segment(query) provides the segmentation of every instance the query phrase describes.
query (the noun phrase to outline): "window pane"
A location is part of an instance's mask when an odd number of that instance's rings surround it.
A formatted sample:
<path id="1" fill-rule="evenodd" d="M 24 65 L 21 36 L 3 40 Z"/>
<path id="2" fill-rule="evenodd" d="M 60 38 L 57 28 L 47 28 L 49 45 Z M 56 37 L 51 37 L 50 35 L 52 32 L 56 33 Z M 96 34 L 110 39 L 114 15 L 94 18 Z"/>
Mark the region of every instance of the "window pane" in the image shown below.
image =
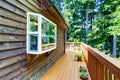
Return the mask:
<path id="1" fill-rule="evenodd" d="M 49 37 L 42 37 L 42 44 L 48 44 L 49 42 Z"/>
<path id="2" fill-rule="evenodd" d="M 30 19 L 29 26 L 29 31 L 32 32 L 38 31 L 38 16 L 34 15 L 29 15 Z"/>
<path id="3" fill-rule="evenodd" d="M 51 43 L 55 43 L 55 36 L 50 36 L 49 39 L 50 44 Z"/>
<path id="4" fill-rule="evenodd" d="M 54 48 L 56 44 L 55 43 L 51 43 L 50 42 L 49 49 Z"/>
<path id="5" fill-rule="evenodd" d="M 51 24 L 49 24 L 49 35 L 55 35 L 55 24 L 54 26 L 51 22 Z"/>
<path id="6" fill-rule="evenodd" d="M 49 41 L 50 45 L 49 43 L 49 49 L 56 47 L 55 46 L 56 41 L 55 40 L 55 36 L 51 36 L 49 37 Z"/>
<path id="7" fill-rule="evenodd" d="M 41 44 L 42 49 L 41 50 L 43 51 L 49 49 L 48 45 L 49 43 L 49 37 L 42 37 L 42 46 Z"/>
<path id="8" fill-rule="evenodd" d="M 49 36 L 51 37 L 45 36 L 47 37 L 42 37 L 42 46 L 41 44 L 42 50 L 41 48 L 42 51 L 50 49 L 55 47 L 55 37 L 53 36 Z"/>
<path id="9" fill-rule="evenodd" d="M 52 23 L 42 18 L 42 34 L 45 35 L 55 35 L 55 25 Z"/>
<path id="10" fill-rule="evenodd" d="M 30 50 L 37 51 L 38 50 L 37 45 L 38 47 L 38 35 L 34 34 L 33 35 L 29 35 L 29 40 L 30 38 L 29 42 L 30 40 L 30 44 L 29 47 L 30 45 Z"/>
<path id="11" fill-rule="evenodd" d="M 48 23 L 50 23 L 48 21 L 42 18 L 42 35 L 49 35 L 49 27 Z"/>
<path id="12" fill-rule="evenodd" d="M 41 49 L 42 51 L 50 49 L 55 48 L 56 44 L 55 45 L 56 41 L 56 37 L 55 33 L 56 31 L 55 30 L 56 26 L 51 22 L 48 20 L 44 18 L 42 18 L 42 27 L 41 25 L 42 33 L 42 42 Z"/>

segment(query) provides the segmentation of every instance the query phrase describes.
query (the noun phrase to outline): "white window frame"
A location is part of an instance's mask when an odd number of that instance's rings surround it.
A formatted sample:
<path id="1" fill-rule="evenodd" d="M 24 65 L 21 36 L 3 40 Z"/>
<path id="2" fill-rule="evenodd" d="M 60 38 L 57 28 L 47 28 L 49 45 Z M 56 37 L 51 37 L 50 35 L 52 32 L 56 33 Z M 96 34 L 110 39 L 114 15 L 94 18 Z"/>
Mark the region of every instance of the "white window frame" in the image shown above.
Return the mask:
<path id="1" fill-rule="evenodd" d="M 57 41 L 57 25 L 48 19 L 43 16 L 43 15 L 35 13 L 28 12 L 27 15 L 27 34 L 26 38 L 27 42 L 26 40 L 27 48 L 26 46 L 27 51 L 27 54 L 42 54 L 50 51 L 56 49 Z M 46 20 L 54 25 L 55 25 L 55 35 L 52 36 L 55 36 L 55 43 L 54 41 L 55 46 L 52 48 L 42 51 L 42 36 L 43 38 L 42 33 L 42 25 L 41 27 L 42 23 L 42 18 Z M 30 16 L 28 15 L 33 15 L 38 16 L 38 31 L 34 32 L 30 32 L 29 29 Z M 37 47 L 37 51 L 33 51 L 29 49 L 30 45 L 29 47 L 30 43 L 29 34 L 37 34 L 38 35 L 37 40 L 38 41 L 37 44 L 38 42 Z M 49 36 L 50 36 L 50 35 L 49 34 Z"/>

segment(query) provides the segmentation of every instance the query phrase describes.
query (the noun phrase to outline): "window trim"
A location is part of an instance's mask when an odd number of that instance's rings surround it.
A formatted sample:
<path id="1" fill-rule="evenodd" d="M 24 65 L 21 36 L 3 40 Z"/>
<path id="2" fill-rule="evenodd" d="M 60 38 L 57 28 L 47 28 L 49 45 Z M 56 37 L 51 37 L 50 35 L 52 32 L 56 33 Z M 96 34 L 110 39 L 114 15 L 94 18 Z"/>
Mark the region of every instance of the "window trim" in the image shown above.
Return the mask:
<path id="1" fill-rule="evenodd" d="M 57 43 L 57 25 L 42 15 L 40 14 L 29 12 L 27 12 L 27 32 L 26 41 L 27 39 L 26 43 L 27 47 L 26 45 L 27 53 L 28 54 L 42 54 L 50 51 L 56 49 Z M 49 49 L 45 50 L 42 51 L 42 29 L 41 31 L 42 27 L 42 18 L 53 24 L 55 29 L 55 35 L 53 35 L 55 40 L 54 45 L 55 43 L 54 47 Z M 30 16 L 28 15 L 34 15 L 38 16 L 38 31 L 34 32 L 30 32 L 29 30 Z M 38 35 L 37 40 L 37 51 L 32 51 L 31 52 L 30 47 L 29 44 L 30 46 L 30 42 L 29 35 L 31 34 L 37 34 Z M 49 34 L 49 36 L 50 36 L 50 35 Z"/>

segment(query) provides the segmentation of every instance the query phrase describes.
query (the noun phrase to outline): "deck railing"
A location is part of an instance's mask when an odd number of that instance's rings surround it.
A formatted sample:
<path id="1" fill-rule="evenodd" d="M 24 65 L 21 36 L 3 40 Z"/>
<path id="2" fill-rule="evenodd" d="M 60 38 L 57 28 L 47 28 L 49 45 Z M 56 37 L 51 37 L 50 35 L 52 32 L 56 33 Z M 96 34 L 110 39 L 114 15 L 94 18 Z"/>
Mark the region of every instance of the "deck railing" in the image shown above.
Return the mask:
<path id="1" fill-rule="evenodd" d="M 66 50 L 76 51 L 80 51 L 80 42 L 75 43 L 77 42 L 66 42 Z"/>
<path id="2" fill-rule="evenodd" d="M 77 45 L 81 46 L 78 48 L 84 53 L 86 65 L 87 65 L 88 69 L 89 72 L 92 80 L 120 80 L 120 61 L 117 60 L 112 58 L 105 54 L 100 52 L 100 51 L 97 50 L 83 43 L 79 43 L 79 45 L 77 42 Z M 66 42 L 66 47 L 67 49 L 71 49 L 73 50 L 75 46 L 74 44 L 76 43 L 68 42 Z"/>

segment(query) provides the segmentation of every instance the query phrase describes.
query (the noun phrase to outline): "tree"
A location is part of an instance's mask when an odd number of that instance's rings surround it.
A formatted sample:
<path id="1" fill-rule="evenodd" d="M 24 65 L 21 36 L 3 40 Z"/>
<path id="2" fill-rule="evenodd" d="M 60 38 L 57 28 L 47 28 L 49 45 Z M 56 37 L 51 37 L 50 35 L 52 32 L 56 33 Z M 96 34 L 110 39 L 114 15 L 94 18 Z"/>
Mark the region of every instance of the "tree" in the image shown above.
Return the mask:
<path id="1" fill-rule="evenodd" d="M 111 18 L 111 22 L 110 20 L 111 26 L 109 28 L 109 32 L 112 36 L 113 34 L 113 51 L 112 56 L 115 57 L 116 57 L 117 53 L 116 54 L 117 44 L 117 36 L 120 36 L 120 4 L 119 6 L 120 2 L 120 1 L 112 1 L 112 6 L 114 3 L 114 12 L 113 12 L 110 14 Z"/>
<path id="2" fill-rule="evenodd" d="M 98 49 L 103 52 L 107 54 L 110 54 L 115 57 L 117 56 L 115 55 L 120 56 L 120 49 L 116 47 L 120 47 L 120 4 L 120 0 L 63 0 L 65 1 L 60 0 L 60 4 L 62 4 L 61 10 L 64 16 L 70 27 L 70 28 L 67 33 L 68 37 L 67 36 L 67 41 L 76 42 L 84 42 L 82 41 L 86 42 L 93 47 Z M 57 1 L 56 3 L 58 4 Z"/>
<path id="3" fill-rule="evenodd" d="M 65 0 L 64 3 L 65 6 L 64 13 L 63 13 L 65 17 L 67 22 L 69 23 L 70 27 L 70 28 L 67 33 L 68 37 L 67 38 L 68 41 L 74 42 L 78 42 L 83 41 L 84 33 L 84 29 L 81 28 L 83 28 L 82 23 L 83 25 L 82 18 L 80 13 L 80 9 L 82 8 L 79 8 L 80 4 L 80 1 L 78 0 L 72 0 L 74 1 L 69 0 Z"/>
<path id="4" fill-rule="evenodd" d="M 101 0 L 101 4 L 99 6 L 98 13 L 99 11 L 97 19 L 95 23 L 95 25 L 98 30 L 96 32 L 94 31 L 90 32 L 89 37 L 90 38 L 89 41 L 92 45 L 93 41 L 95 45 L 92 46 L 99 48 L 98 49 L 105 52 L 106 53 L 110 53 L 115 57 L 116 57 L 117 41 L 117 37 L 118 37 L 120 33 L 119 34 L 120 30 L 119 25 L 120 21 L 119 23 L 120 18 L 118 18 L 120 10 L 117 8 L 119 8 L 120 0 Z M 95 41 L 94 39 L 92 42 L 91 38 L 92 36 L 93 38 L 92 34 L 94 34 L 96 35 L 93 36 L 98 36 L 95 38 L 100 40 L 96 42 Z M 97 35 L 94 33 L 98 33 L 100 35 Z"/>
<path id="5" fill-rule="evenodd" d="M 64 0 L 65 9 L 64 10 L 64 15 L 70 26 L 70 30 L 68 30 L 68 41 L 79 42 L 83 41 L 86 42 L 87 42 L 87 35 L 89 26 L 87 26 L 91 24 L 89 23 L 93 23 L 91 21 L 93 20 L 91 20 L 93 17 L 93 15 L 90 15 L 88 14 L 92 14 L 93 8 L 94 10 L 94 6 L 93 3 L 94 5 L 94 0 L 71 0 L 73 1 L 69 0 Z"/>
<path id="6" fill-rule="evenodd" d="M 53 3 L 60 11 L 63 10 L 63 6 L 62 8 L 63 4 L 63 0 L 51 0 Z"/>

